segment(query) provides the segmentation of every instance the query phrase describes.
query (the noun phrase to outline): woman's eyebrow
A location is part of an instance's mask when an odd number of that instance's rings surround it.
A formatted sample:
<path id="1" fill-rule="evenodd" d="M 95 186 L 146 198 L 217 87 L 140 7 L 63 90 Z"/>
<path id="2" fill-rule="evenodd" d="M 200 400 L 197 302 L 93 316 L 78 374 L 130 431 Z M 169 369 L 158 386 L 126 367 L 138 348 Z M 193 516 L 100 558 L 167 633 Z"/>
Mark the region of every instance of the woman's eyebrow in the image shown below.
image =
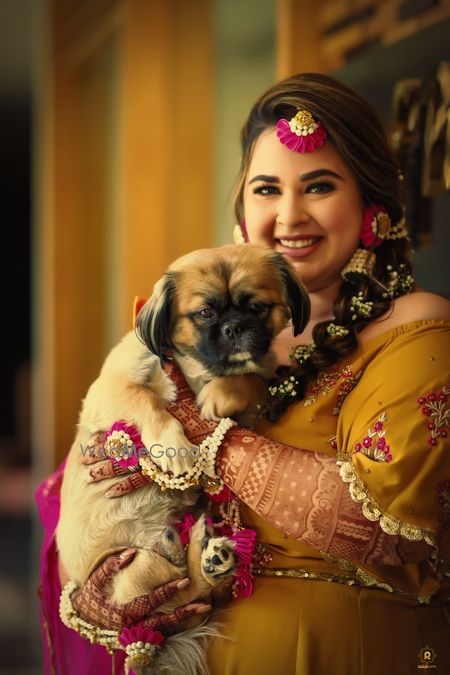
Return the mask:
<path id="1" fill-rule="evenodd" d="M 317 178 L 323 176 L 331 176 L 336 178 L 340 180 L 344 179 L 339 175 L 333 171 L 328 169 L 319 169 L 314 171 L 313 171 L 300 175 L 300 180 L 305 181 Z"/>
<path id="2" fill-rule="evenodd" d="M 265 175 L 256 175 L 258 176 L 254 176 L 250 181 L 249 179 L 249 184 L 253 184 L 252 183 L 257 181 L 261 181 L 269 183 L 279 183 L 280 181 L 279 177 L 275 176 Z"/>

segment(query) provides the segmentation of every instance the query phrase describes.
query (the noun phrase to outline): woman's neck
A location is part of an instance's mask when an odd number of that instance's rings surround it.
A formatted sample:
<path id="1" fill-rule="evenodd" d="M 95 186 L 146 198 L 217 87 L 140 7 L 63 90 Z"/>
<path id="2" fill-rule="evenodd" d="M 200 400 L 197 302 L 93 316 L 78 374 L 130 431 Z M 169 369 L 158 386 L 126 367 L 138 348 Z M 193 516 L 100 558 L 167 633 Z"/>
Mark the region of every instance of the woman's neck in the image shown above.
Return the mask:
<path id="1" fill-rule="evenodd" d="M 294 347 L 303 344 L 307 344 L 313 341 L 312 334 L 314 326 L 323 321 L 329 320 L 333 318 L 333 304 L 339 292 L 341 280 L 337 280 L 336 283 L 318 291 L 314 291 L 309 293 L 311 308 L 310 320 L 301 335 L 293 336 L 291 323 L 276 337 L 273 347 L 278 359 L 279 364 L 289 364 L 289 355 Z"/>

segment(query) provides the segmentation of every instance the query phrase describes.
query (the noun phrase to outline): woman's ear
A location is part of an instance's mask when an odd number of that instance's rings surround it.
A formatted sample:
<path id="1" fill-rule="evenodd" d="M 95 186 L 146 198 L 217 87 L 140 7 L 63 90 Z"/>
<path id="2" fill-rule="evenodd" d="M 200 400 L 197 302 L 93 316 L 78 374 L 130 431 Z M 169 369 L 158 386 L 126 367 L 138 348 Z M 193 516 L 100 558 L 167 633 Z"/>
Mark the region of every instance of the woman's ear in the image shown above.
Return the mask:
<path id="1" fill-rule="evenodd" d="M 294 336 L 301 334 L 305 328 L 310 318 L 310 301 L 309 296 L 305 288 L 298 278 L 295 270 L 291 264 L 286 260 L 282 254 L 278 253 L 275 256 L 275 262 L 280 274 L 286 293 L 286 301 L 291 313 Z"/>
<path id="2" fill-rule="evenodd" d="M 166 356 L 166 352 L 175 349 L 171 339 L 172 317 L 172 305 L 176 290 L 174 273 L 167 273 L 155 284 L 152 295 L 139 312 L 136 322 L 136 332 L 141 341 L 147 346 L 150 351 L 159 356 L 160 360 L 164 361 Z"/>

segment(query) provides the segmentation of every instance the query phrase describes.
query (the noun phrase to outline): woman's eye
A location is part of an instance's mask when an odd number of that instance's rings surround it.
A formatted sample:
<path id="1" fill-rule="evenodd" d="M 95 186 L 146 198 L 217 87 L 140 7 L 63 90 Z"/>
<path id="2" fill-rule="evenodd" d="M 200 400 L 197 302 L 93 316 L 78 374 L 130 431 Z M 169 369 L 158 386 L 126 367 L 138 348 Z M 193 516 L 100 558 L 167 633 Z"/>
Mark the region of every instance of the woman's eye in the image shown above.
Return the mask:
<path id="1" fill-rule="evenodd" d="M 256 187 L 253 191 L 254 194 L 257 194 L 265 196 L 268 195 L 279 194 L 279 189 L 277 186 L 271 185 L 261 185 L 263 186 Z"/>
<path id="2" fill-rule="evenodd" d="M 327 182 L 322 182 L 318 183 L 313 183 L 307 186 L 305 192 L 307 193 L 320 194 L 324 194 L 334 190 L 334 184 Z"/>

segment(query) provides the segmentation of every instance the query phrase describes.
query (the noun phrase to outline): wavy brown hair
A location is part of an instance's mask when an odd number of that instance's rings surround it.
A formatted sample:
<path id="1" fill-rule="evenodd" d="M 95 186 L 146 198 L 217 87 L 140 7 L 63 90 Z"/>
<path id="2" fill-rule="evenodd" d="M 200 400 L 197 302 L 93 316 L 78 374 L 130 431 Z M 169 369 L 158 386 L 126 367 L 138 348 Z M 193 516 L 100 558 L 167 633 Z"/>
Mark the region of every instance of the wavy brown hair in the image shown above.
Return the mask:
<path id="1" fill-rule="evenodd" d="M 403 191 L 400 172 L 394 156 L 389 147 L 384 129 L 376 113 L 367 102 L 349 88 L 332 78 L 321 74 L 306 73 L 296 75 L 277 83 L 264 93 L 254 105 L 241 132 L 242 158 L 235 207 L 237 222 L 241 222 L 244 215 L 243 194 L 245 182 L 255 142 L 264 131 L 274 127 L 280 118 L 291 119 L 300 108 L 309 111 L 315 120 L 320 120 L 328 132 L 327 142 L 331 142 L 354 175 L 361 193 L 364 205 L 382 204 L 389 215 L 392 223 L 398 223 L 403 216 Z M 338 363 L 358 346 L 357 334 L 370 322 L 388 311 L 393 298 L 410 291 L 411 285 L 399 283 L 395 290 L 389 290 L 392 271 L 403 281 L 411 275 L 410 242 L 404 239 L 386 240 L 376 248 L 376 262 L 372 275 L 353 282 L 343 281 L 339 294 L 334 303 L 334 320 L 319 323 L 313 328 L 314 351 L 307 360 L 288 371 L 299 379 L 296 397 L 272 398 L 266 411 L 269 419 L 276 419 L 292 400 L 303 398 L 308 380 Z M 370 318 L 353 319 L 352 300 L 361 291 L 364 302 L 373 302 Z M 327 331 L 328 325 L 333 322 L 347 328 L 349 335 L 332 337 Z M 288 372 L 281 368 L 279 377 L 284 378 Z"/>

